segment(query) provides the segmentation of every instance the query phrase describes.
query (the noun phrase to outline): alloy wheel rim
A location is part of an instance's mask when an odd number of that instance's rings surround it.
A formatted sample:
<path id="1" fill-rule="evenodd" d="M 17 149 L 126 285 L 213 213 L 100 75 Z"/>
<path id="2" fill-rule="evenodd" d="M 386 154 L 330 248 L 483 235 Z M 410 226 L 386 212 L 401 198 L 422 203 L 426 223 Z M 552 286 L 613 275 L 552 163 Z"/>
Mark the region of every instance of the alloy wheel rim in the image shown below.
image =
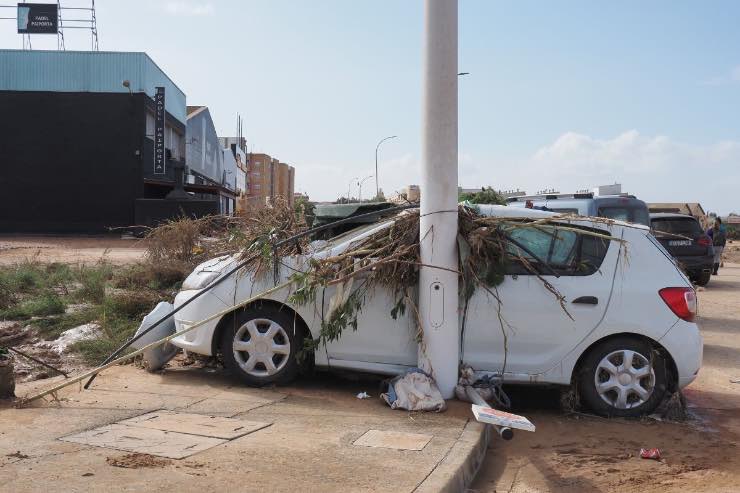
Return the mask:
<path id="1" fill-rule="evenodd" d="M 248 321 L 239 327 L 234 336 L 233 345 L 233 353 L 236 361 L 243 371 L 250 375 L 257 377 L 272 376 L 279 372 L 287 365 L 290 354 L 290 341 L 286 332 L 280 325 L 270 319 L 258 319 Z"/>
<path id="2" fill-rule="evenodd" d="M 655 374 L 650 360 L 640 353 L 632 350 L 618 350 L 610 353 L 603 358 L 596 367 L 595 376 L 595 383 L 598 394 L 607 404 L 618 409 L 629 409 L 637 407 L 645 403 L 653 395 L 655 384 Z"/>

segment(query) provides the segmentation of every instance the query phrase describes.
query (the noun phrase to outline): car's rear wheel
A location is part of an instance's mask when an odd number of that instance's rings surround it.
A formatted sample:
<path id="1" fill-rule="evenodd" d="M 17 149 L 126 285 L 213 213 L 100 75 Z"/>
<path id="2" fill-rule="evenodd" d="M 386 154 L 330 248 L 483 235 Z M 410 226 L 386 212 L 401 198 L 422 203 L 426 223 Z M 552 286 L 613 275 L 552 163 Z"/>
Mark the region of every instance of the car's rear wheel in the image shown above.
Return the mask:
<path id="1" fill-rule="evenodd" d="M 580 394 L 583 400 L 591 410 L 600 415 L 623 417 L 635 417 L 653 412 L 663 399 L 667 386 L 666 362 L 664 357 L 647 342 L 638 338 L 620 337 L 603 342 L 592 349 L 582 363 L 578 381 Z"/>
<path id="2" fill-rule="evenodd" d="M 711 279 L 711 275 L 712 277 L 711 271 L 707 271 L 709 272 L 703 272 L 696 276 L 695 279 L 695 283 L 699 286 L 706 286 L 709 282 Z"/>
<path id="3" fill-rule="evenodd" d="M 299 366 L 295 354 L 303 347 L 303 327 L 291 312 L 272 305 L 258 305 L 236 313 L 233 320 L 222 333 L 221 348 L 225 366 L 250 385 L 258 386 L 287 383 L 297 376 Z"/>

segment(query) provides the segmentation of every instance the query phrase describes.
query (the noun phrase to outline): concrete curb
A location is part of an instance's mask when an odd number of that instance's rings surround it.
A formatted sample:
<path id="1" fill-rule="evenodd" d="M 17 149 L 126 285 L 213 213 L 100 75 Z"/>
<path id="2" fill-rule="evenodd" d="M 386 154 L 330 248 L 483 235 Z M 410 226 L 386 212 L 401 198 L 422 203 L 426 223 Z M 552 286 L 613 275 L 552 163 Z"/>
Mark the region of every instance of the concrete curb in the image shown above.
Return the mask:
<path id="1" fill-rule="evenodd" d="M 418 493 L 429 493 L 436 492 L 453 493 L 465 491 L 472 483 L 485 456 L 491 434 L 491 426 L 471 420 L 466 425 L 461 435 L 445 457 L 435 468 L 432 472 L 413 492 Z"/>

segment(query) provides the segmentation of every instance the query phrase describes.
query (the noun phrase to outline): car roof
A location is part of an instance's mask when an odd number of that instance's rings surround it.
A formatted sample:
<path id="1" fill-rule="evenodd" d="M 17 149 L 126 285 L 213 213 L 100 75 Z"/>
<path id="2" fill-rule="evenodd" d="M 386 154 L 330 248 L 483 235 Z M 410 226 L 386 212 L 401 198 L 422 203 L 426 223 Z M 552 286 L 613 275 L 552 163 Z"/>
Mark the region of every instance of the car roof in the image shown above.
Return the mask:
<path id="1" fill-rule="evenodd" d="M 483 215 L 501 217 L 524 218 L 547 218 L 559 215 L 558 213 L 549 211 L 544 211 L 536 209 L 489 204 L 472 204 L 472 206 L 478 209 Z"/>
<path id="2" fill-rule="evenodd" d="M 564 215 L 563 213 L 526 208 L 487 204 L 474 204 L 483 215 L 513 218 L 540 218 L 562 217 L 565 221 L 590 222 L 595 222 L 604 223 L 604 218 L 593 218 L 588 216 L 568 215 Z M 636 229 L 650 230 L 648 226 L 640 224 L 627 222 L 616 220 L 609 220 L 609 225 L 621 226 Z"/>

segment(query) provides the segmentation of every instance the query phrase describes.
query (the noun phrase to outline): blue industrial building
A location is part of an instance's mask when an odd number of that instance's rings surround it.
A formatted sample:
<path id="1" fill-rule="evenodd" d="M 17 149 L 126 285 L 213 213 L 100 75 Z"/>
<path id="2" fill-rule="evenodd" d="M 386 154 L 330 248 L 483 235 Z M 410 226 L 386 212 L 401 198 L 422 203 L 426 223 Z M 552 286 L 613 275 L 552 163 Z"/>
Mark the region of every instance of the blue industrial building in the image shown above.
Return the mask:
<path id="1" fill-rule="evenodd" d="M 180 215 L 199 216 L 229 211 L 236 192 L 221 176 L 201 176 L 197 181 L 187 178 L 186 148 L 187 110 L 185 93 L 144 53 L 48 51 L 0 50 L 0 106 L 3 116 L 0 120 L 0 184 L 4 185 L 0 199 L 0 232 L 101 232 L 111 228 L 154 224 L 164 219 Z M 166 160 L 164 170 L 154 168 L 155 94 L 157 86 L 165 89 L 164 141 Z"/>

